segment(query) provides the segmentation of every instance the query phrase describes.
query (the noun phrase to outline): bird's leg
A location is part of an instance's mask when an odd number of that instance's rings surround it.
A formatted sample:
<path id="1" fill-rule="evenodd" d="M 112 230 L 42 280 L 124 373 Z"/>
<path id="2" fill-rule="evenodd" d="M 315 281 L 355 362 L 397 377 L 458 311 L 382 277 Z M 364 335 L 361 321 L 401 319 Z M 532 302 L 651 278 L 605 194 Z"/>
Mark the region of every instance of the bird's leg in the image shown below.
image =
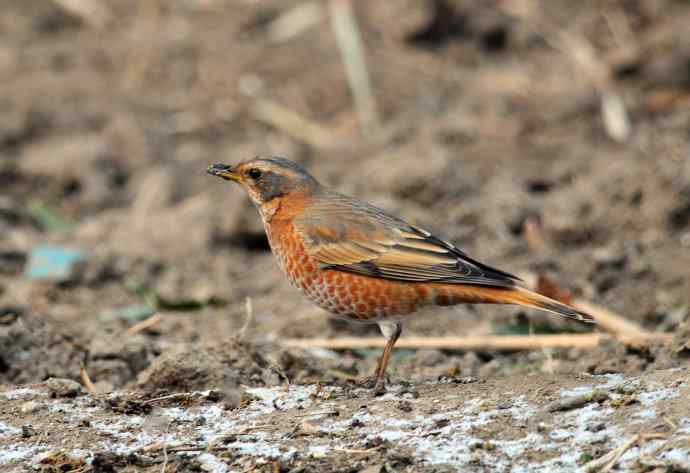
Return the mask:
<path id="1" fill-rule="evenodd" d="M 374 394 L 379 395 L 384 394 L 386 389 L 385 386 L 385 373 L 390 357 L 392 350 L 402 331 L 402 324 L 399 322 L 381 322 L 378 324 L 383 336 L 387 342 L 383 352 L 379 360 L 376 372 L 376 383 L 374 387 Z"/>

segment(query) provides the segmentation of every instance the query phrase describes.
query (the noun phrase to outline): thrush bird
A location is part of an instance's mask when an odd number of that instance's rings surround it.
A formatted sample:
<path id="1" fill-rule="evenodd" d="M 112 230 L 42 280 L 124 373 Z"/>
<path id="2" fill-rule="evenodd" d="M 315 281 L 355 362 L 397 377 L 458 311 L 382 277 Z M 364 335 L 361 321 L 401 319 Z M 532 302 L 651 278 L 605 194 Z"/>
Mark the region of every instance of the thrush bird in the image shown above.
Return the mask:
<path id="1" fill-rule="evenodd" d="M 424 306 L 447 306 L 466 303 L 513 304 L 539 309 L 584 322 L 593 322 L 591 316 L 572 307 L 520 287 L 517 277 L 473 259 L 454 245 L 365 202 L 341 194 L 322 185 L 298 164 L 283 158 L 254 158 L 236 165 L 214 164 L 207 169 L 210 174 L 241 184 L 259 210 L 272 251 L 288 280 L 318 306 L 339 317 L 358 322 L 377 323 L 387 342 L 375 373 L 375 393 L 385 392 L 385 372 L 392 349 L 401 333 L 403 320 Z"/>

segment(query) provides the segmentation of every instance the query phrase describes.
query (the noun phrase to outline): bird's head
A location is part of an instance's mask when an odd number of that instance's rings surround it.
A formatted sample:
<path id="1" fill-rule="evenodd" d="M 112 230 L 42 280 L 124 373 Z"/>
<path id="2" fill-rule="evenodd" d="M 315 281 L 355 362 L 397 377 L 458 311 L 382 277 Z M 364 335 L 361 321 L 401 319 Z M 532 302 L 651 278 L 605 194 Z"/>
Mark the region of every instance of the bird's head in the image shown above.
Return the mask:
<path id="1" fill-rule="evenodd" d="M 241 184 L 255 204 L 260 207 L 278 198 L 294 193 L 310 194 L 315 191 L 319 184 L 306 170 L 299 165 L 287 159 L 278 157 L 256 158 L 241 162 L 234 166 L 223 164 L 214 164 L 207 169 L 207 173 Z"/>

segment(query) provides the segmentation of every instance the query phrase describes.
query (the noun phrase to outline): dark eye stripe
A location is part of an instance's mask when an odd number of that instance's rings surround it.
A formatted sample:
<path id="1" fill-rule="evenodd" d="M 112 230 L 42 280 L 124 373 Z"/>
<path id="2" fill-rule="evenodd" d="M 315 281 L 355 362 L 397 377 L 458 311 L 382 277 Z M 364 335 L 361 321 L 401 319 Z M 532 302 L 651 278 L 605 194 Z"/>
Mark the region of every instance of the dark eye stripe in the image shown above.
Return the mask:
<path id="1" fill-rule="evenodd" d="M 253 168 L 248 171 L 248 176 L 253 179 L 257 179 L 261 177 L 262 173 L 259 169 L 255 168 Z"/>

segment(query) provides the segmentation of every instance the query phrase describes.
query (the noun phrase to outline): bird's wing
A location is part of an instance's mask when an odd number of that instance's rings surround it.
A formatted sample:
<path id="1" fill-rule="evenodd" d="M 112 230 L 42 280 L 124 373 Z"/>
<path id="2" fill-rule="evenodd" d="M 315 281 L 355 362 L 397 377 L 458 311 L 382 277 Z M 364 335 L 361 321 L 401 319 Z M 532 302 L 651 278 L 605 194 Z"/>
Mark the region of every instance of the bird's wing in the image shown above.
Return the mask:
<path id="1" fill-rule="evenodd" d="M 321 263 L 322 268 L 331 269 L 381 278 L 412 282 L 433 282 L 486 285 L 497 287 L 512 287 L 518 278 L 508 273 L 490 267 L 471 258 L 455 246 L 432 235 L 428 232 L 389 215 L 380 209 L 350 198 L 336 194 L 312 203 L 301 216 L 294 220 L 294 225 L 303 242 L 308 253 Z"/>

